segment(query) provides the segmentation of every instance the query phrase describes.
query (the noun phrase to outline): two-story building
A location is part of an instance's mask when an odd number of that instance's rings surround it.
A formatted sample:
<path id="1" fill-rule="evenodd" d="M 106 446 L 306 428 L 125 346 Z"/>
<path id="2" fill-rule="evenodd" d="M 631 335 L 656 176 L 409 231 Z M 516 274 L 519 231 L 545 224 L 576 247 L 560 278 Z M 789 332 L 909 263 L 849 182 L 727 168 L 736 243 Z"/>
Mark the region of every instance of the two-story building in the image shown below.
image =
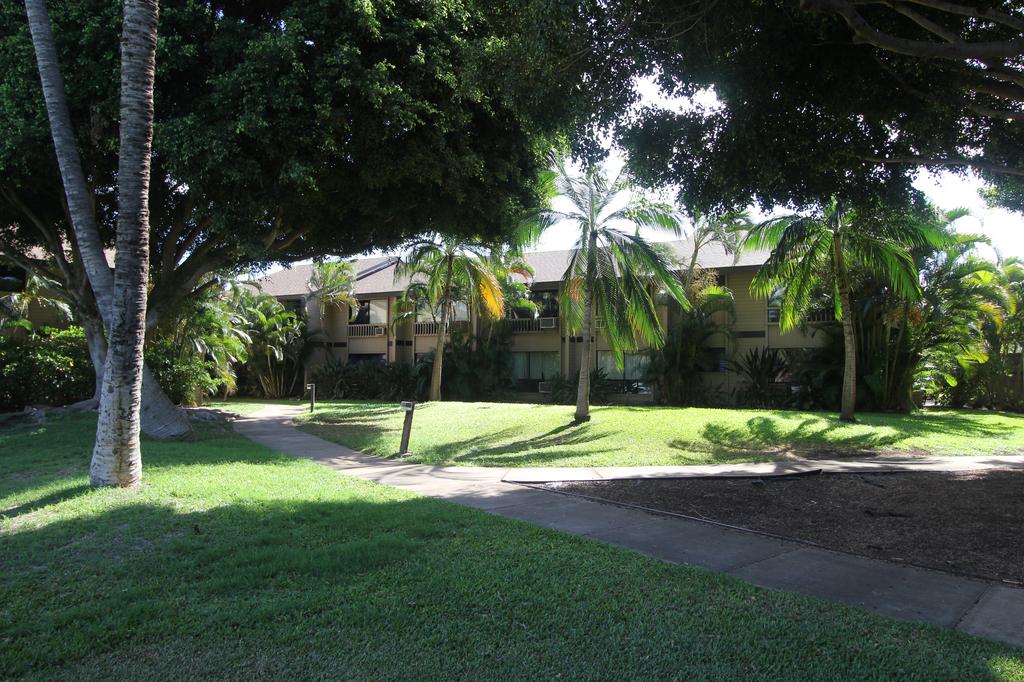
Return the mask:
<path id="1" fill-rule="evenodd" d="M 312 265 L 297 265 L 264 277 L 255 283 L 263 291 L 304 314 L 310 331 L 318 334 L 320 346 L 315 362 L 411 362 L 436 346 L 437 325 L 429 314 L 394 322 L 400 308 L 398 304 L 409 282 L 395 277 L 396 259 L 391 256 L 357 259 L 355 295 L 360 305 L 354 316 L 347 306 L 323 306 L 308 294 Z M 558 309 L 558 291 L 571 251 L 543 251 L 525 255 L 534 272 L 529 284 L 538 313 L 518 316 L 513 311 L 503 323 L 510 328 L 513 372 L 522 391 L 537 391 L 541 382 L 577 372 L 581 362 L 582 336 L 569 333 Z M 798 330 L 783 334 L 779 329 L 777 309 L 749 294 L 751 280 L 768 253 L 727 254 L 720 245 L 703 247 L 697 260 L 701 268 L 717 270 L 719 281 L 734 292 L 735 315 L 720 314 L 720 321 L 731 326 L 732 334 L 715 336 L 707 345 L 709 371 L 705 377 L 710 385 L 730 391 L 737 381 L 727 360 L 743 356 L 752 347 L 804 348 L 821 341 Z M 643 352 L 626 355 L 623 370 L 617 369 L 608 341 L 601 332 L 601 321 L 597 319 L 592 367 L 602 367 L 611 379 L 639 382 L 644 372 L 647 355 Z M 451 329 L 474 335 L 484 323 L 467 306 L 458 306 Z M 659 313 L 664 328 L 673 323 L 679 308 L 673 303 L 658 303 Z M 686 240 L 668 243 L 683 263 L 689 261 L 693 243 Z"/>

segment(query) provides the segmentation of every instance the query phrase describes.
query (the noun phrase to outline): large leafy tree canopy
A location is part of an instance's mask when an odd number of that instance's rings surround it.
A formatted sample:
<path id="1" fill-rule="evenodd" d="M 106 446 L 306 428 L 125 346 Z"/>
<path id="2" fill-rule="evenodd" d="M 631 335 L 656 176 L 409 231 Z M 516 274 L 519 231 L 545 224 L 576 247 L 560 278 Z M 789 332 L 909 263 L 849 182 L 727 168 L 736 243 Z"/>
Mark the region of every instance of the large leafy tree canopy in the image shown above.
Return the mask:
<path id="1" fill-rule="evenodd" d="M 611 15 L 616 39 L 594 50 L 624 53 L 639 75 L 655 75 L 667 94 L 688 98 L 712 88 L 720 105 L 672 111 L 651 107 L 640 112 L 621 130 L 620 139 L 632 156 L 634 168 L 647 182 L 682 185 L 685 203 L 704 210 L 742 205 L 753 196 L 765 207 L 775 204 L 809 206 L 835 195 L 853 203 L 894 202 L 912 197 L 911 182 L 918 167 L 974 169 L 1000 184 L 1024 176 L 1024 67 L 1024 16 L 1011 0 L 982 0 L 970 6 L 929 0 L 862 2 L 854 0 L 692 0 L 622 0 Z"/>
<path id="2" fill-rule="evenodd" d="M 273 0 L 258 2 L 165 1 L 161 8 L 152 194 L 153 311 L 157 313 L 197 288 L 208 272 L 328 253 L 346 254 L 393 246 L 417 233 L 433 229 L 488 238 L 502 234 L 522 208 L 535 202 L 535 181 L 558 121 L 541 101 L 514 102 L 519 82 L 499 81 L 495 64 L 508 49 L 472 0 L 393 1 Z M 4 2 L 0 14 L 0 222 L 16 226 L 4 233 L 8 249 L 39 243 L 50 246 L 68 239 L 62 192 L 22 5 Z M 69 0 L 50 6 L 72 115 L 101 226 L 109 231 L 113 223 L 117 138 L 117 75 L 120 4 L 117 0 Z"/>

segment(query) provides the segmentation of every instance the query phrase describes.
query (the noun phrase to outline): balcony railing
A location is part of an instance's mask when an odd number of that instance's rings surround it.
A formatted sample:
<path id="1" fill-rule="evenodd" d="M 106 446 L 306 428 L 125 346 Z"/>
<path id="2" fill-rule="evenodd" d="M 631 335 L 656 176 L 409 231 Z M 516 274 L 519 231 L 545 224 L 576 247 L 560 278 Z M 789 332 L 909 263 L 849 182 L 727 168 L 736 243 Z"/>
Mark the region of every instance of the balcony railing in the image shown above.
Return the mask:
<path id="1" fill-rule="evenodd" d="M 385 336 L 386 332 L 386 324 L 348 324 L 348 335 L 350 338 L 355 337 L 374 337 Z"/>
<path id="2" fill-rule="evenodd" d="M 549 331 L 558 331 L 559 326 L 557 317 L 542 317 L 531 319 L 519 319 L 513 318 L 504 320 L 504 323 L 511 332 L 516 334 Z"/>
<path id="3" fill-rule="evenodd" d="M 417 336 L 435 336 L 438 332 L 439 323 L 435 322 L 416 322 L 414 325 L 414 334 Z M 457 321 L 449 322 L 448 327 L 449 333 L 456 332 L 467 333 L 469 328 L 469 322 L 464 321 Z"/>

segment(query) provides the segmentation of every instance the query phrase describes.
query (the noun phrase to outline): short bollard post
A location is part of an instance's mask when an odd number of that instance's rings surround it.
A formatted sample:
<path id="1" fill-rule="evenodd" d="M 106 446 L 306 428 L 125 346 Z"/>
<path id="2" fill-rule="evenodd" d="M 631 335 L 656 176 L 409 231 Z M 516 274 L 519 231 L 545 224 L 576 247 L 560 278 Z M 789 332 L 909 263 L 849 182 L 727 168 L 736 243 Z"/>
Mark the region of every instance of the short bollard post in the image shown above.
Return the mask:
<path id="1" fill-rule="evenodd" d="M 310 405 L 309 410 L 311 414 L 314 412 L 315 406 L 315 383 L 307 383 L 306 388 L 310 394 Z"/>
<path id="2" fill-rule="evenodd" d="M 408 454 L 412 423 L 415 406 L 415 401 L 402 401 L 401 406 L 405 411 L 405 415 L 400 447 L 399 455 L 403 455 Z"/>

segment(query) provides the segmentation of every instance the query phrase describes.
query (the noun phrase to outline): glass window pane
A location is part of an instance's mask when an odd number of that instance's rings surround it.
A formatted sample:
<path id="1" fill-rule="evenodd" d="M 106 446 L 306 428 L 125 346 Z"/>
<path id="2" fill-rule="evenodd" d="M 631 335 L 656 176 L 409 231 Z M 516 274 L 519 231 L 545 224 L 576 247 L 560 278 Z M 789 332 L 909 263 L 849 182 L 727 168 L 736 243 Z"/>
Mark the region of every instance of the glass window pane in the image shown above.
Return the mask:
<path id="1" fill-rule="evenodd" d="M 513 378 L 518 380 L 528 378 L 529 374 L 529 369 L 528 354 L 524 352 L 514 352 L 511 354 L 512 358 L 512 370 Z"/>
<path id="2" fill-rule="evenodd" d="M 453 307 L 453 321 L 469 321 L 469 314 L 468 305 L 464 302 L 456 302 Z"/>
<path id="3" fill-rule="evenodd" d="M 645 353 L 635 353 L 625 355 L 624 370 L 625 379 L 633 381 L 639 381 L 643 379 L 649 359 Z"/>
<path id="4" fill-rule="evenodd" d="M 541 371 L 540 379 L 545 380 L 551 380 L 560 374 L 560 359 L 559 352 L 555 351 L 553 352 L 543 352 L 535 354 L 539 357 L 538 365 L 540 365 Z"/>
<path id="5" fill-rule="evenodd" d="M 616 367 L 615 358 L 613 352 L 609 351 L 598 351 L 598 368 L 604 370 L 608 379 L 615 380 L 619 380 L 623 379 L 623 372 Z"/>
<path id="6" fill-rule="evenodd" d="M 359 307 L 355 316 L 351 321 L 352 324 L 365 324 L 369 323 L 369 301 L 359 301 Z"/>
<path id="7" fill-rule="evenodd" d="M 369 307 L 369 322 L 372 324 L 387 324 L 387 311 L 388 307 L 386 299 L 378 299 L 376 300 L 371 300 Z"/>
<path id="8" fill-rule="evenodd" d="M 436 320 L 429 305 L 425 298 L 421 298 L 416 301 L 416 322 L 432 322 Z"/>

